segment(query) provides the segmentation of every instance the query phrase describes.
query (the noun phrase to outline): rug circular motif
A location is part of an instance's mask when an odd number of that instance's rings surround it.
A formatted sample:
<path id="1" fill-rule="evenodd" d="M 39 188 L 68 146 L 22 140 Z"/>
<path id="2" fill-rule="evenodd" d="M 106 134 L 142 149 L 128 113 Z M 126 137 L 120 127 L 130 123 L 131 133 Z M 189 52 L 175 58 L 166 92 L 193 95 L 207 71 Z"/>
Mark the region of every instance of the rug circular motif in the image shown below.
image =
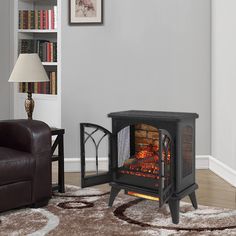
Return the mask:
<path id="1" fill-rule="evenodd" d="M 209 208 L 201 206 L 201 208 L 196 210 L 190 209 L 192 208 L 191 204 L 182 203 L 181 206 L 180 217 L 182 217 L 181 224 L 169 224 L 169 219 L 163 218 L 166 213 L 170 218 L 168 206 L 164 206 L 161 212 L 157 205 L 158 204 L 150 204 L 150 202 L 142 199 L 136 199 L 120 206 L 115 209 L 114 214 L 116 217 L 129 223 L 138 225 L 142 227 L 150 227 L 162 229 L 182 231 L 194 231 L 198 232 L 209 231 L 222 231 L 228 229 L 236 229 L 236 211 L 232 215 L 232 210 L 226 210 L 222 213 L 222 209 L 217 209 L 217 208 L 209 210 Z M 201 226 L 199 226 L 199 221 L 201 221 L 202 217 L 206 217 L 207 221 L 202 221 Z M 231 218 L 233 219 L 228 218 L 230 215 L 235 216 Z M 219 222 L 224 222 L 220 227 Z M 236 236 L 236 230 L 235 233 Z"/>
<path id="2" fill-rule="evenodd" d="M 75 236 L 79 235 L 92 236 L 96 235 L 103 236 L 111 235 L 132 236 L 145 236 L 149 235 L 154 236 L 180 236 L 178 235 L 188 236 L 198 235 L 211 236 L 215 235 L 220 236 L 236 236 L 236 210 L 202 206 L 195 210 L 189 203 L 181 202 L 180 209 L 180 223 L 176 225 L 172 223 L 168 205 L 159 208 L 157 202 L 148 200 L 144 200 L 126 195 L 121 192 L 114 201 L 113 207 L 108 207 L 109 193 L 95 188 L 87 188 L 83 189 L 73 186 L 66 186 L 66 191 L 64 194 L 56 193 L 50 201 L 47 207 L 36 209 L 26 208 L 0 213 L 0 236 L 17 235 L 45 235 L 49 236 L 54 235 L 66 235 Z"/>
<path id="3" fill-rule="evenodd" d="M 58 206 L 64 209 L 80 209 L 93 207 L 94 205 L 95 204 L 84 201 L 68 201 L 59 203 L 58 202 Z"/>

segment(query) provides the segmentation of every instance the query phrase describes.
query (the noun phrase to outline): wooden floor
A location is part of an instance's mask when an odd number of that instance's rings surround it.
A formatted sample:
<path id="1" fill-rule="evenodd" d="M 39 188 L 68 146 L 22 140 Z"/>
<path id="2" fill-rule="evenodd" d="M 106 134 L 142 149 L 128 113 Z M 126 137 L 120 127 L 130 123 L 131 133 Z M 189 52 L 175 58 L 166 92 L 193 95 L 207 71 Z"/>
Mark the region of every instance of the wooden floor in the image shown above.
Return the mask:
<path id="1" fill-rule="evenodd" d="M 209 206 L 215 206 L 236 209 L 236 189 L 219 177 L 212 172 L 208 170 L 197 170 L 197 181 L 199 188 L 197 191 L 197 196 L 198 204 Z M 73 185 L 80 186 L 80 173 L 65 173 L 65 183 Z M 108 184 L 104 185 L 96 186 L 98 188 L 105 190 L 111 190 Z M 55 166 L 53 169 L 53 181 L 57 181 L 57 174 Z M 184 201 L 189 201 L 189 199 L 185 197 Z"/>

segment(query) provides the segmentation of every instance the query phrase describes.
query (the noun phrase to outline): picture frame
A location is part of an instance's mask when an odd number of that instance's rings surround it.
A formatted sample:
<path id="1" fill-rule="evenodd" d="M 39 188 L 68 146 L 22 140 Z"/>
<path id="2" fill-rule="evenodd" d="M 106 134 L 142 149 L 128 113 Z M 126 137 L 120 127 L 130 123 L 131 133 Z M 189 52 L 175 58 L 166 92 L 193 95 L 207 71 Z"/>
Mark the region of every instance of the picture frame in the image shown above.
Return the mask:
<path id="1" fill-rule="evenodd" d="M 69 23 L 73 25 L 74 24 L 102 24 L 103 22 L 103 0 L 69 0 Z"/>

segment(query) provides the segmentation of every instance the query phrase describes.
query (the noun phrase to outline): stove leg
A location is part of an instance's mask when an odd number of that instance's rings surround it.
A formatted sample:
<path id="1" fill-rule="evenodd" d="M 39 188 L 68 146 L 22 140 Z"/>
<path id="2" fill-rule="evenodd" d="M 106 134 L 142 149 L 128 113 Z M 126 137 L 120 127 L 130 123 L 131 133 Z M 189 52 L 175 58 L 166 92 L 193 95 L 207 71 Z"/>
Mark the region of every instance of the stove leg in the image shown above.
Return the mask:
<path id="1" fill-rule="evenodd" d="M 111 187 L 111 191 L 109 201 L 108 206 L 112 207 L 114 201 L 116 197 L 120 191 L 121 189 L 113 187 Z"/>
<path id="2" fill-rule="evenodd" d="M 190 199 L 194 208 L 197 209 L 198 208 L 198 204 L 197 203 L 195 191 L 194 191 L 190 194 L 189 195 Z"/>
<path id="3" fill-rule="evenodd" d="M 169 207 L 171 214 L 172 218 L 172 222 L 175 224 L 178 224 L 179 222 L 179 207 L 180 201 L 177 199 L 169 199 L 168 204 L 169 202 Z"/>

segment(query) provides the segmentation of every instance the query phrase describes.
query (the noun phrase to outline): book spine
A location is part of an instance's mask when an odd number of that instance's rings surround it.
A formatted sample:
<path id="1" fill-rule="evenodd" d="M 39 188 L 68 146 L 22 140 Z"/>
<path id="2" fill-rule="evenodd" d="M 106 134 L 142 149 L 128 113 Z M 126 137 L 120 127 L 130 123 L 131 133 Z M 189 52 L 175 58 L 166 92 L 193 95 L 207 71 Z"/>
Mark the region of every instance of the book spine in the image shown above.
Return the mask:
<path id="1" fill-rule="evenodd" d="M 29 11 L 31 10 L 27 11 L 28 15 L 28 24 L 27 29 L 31 29 L 31 11 Z"/>
<path id="2" fill-rule="evenodd" d="M 43 90 L 44 88 L 43 93 L 43 94 L 47 94 L 47 82 L 43 82 Z"/>
<path id="3" fill-rule="evenodd" d="M 21 11 L 21 29 L 24 29 L 24 13 L 25 12 Z"/>
<path id="4" fill-rule="evenodd" d="M 46 29 L 46 12 L 47 11 L 43 10 L 43 29 Z"/>
<path id="5" fill-rule="evenodd" d="M 22 44 L 22 40 L 19 40 L 18 43 L 18 54 L 22 53 L 21 52 Z"/>
<path id="6" fill-rule="evenodd" d="M 38 87 L 38 93 L 42 94 L 42 82 L 39 82 Z"/>
<path id="7" fill-rule="evenodd" d="M 21 12 L 21 29 L 25 28 L 24 27 L 24 14 L 22 10 Z"/>
<path id="8" fill-rule="evenodd" d="M 23 29 L 27 29 L 28 25 L 28 11 L 24 10 L 23 11 Z"/>
<path id="9" fill-rule="evenodd" d="M 40 10 L 38 10 L 38 15 L 37 13 L 38 17 L 38 29 L 42 29 L 41 28 L 40 24 L 41 20 Z"/>
<path id="10" fill-rule="evenodd" d="M 49 94 L 52 94 L 52 86 L 51 73 L 53 72 L 49 72 L 47 73 L 49 80 Z"/>
<path id="11" fill-rule="evenodd" d="M 21 94 L 22 90 L 22 83 L 20 81 L 19 86 L 19 91 Z"/>
<path id="12" fill-rule="evenodd" d="M 57 43 L 56 41 L 54 45 L 55 49 L 55 62 L 57 62 Z"/>
<path id="13" fill-rule="evenodd" d="M 28 92 L 28 83 L 25 83 L 25 92 Z"/>
<path id="14" fill-rule="evenodd" d="M 28 91 L 31 91 L 32 93 L 32 89 L 31 86 L 32 88 L 32 83 L 30 82 L 26 83 L 28 84 Z"/>
<path id="15" fill-rule="evenodd" d="M 48 10 L 45 10 L 45 29 L 49 29 L 49 14 Z"/>
<path id="16" fill-rule="evenodd" d="M 34 10 L 34 29 L 38 29 L 38 11 L 36 10 Z"/>
<path id="17" fill-rule="evenodd" d="M 21 10 L 19 10 L 18 13 L 18 29 L 21 29 Z"/>
<path id="18" fill-rule="evenodd" d="M 50 82 L 46 82 L 46 94 L 50 94 Z"/>
<path id="19" fill-rule="evenodd" d="M 28 41 L 27 49 L 27 53 L 33 53 L 34 51 L 33 50 L 34 40 L 28 40 L 27 43 Z"/>
<path id="20" fill-rule="evenodd" d="M 50 50 L 51 54 L 50 58 L 50 62 L 51 62 L 55 61 L 53 59 L 53 52 L 54 54 L 53 49 L 54 43 L 52 41 L 50 44 Z"/>
<path id="21" fill-rule="evenodd" d="M 31 15 L 31 20 L 30 18 L 31 22 L 31 26 L 30 24 L 31 28 L 29 29 L 35 29 L 35 12 L 32 10 L 30 11 Z"/>
<path id="22" fill-rule="evenodd" d="M 41 91 L 41 82 L 38 82 L 38 92 L 40 95 Z"/>
<path id="23" fill-rule="evenodd" d="M 19 12 L 18 25 L 19 29 L 23 29 L 23 11 L 21 10 L 19 10 Z"/>
<path id="24" fill-rule="evenodd" d="M 42 86 L 42 94 L 43 94 L 47 93 L 45 92 L 46 90 L 46 86 L 45 82 L 41 82 Z"/>
<path id="25" fill-rule="evenodd" d="M 22 92 L 23 94 L 26 90 L 25 89 L 25 82 L 20 83 L 22 84 Z"/>
<path id="26" fill-rule="evenodd" d="M 43 19 L 44 13 L 43 15 L 43 10 L 40 10 L 40 29 L 43 29 Z"/>
<path id="27" fill-rule="evenodd" d="M 27 45 L 27 40 L 23 39 L 21 41 L 20 49 L 20 53 L 26 53 Z"/>
<path id="28" fill-rule="evenodd" d="M 43 61 L 46 62 L 47 60 L 47 43 L 45 43 L 47 42 L 43 43 Z"/>
<path id="29" fill-rule="evenodd" d="M 50 62 L 51 60 L 51 52 L 50 43 L 48 43 L 50 42 L 46 43 L 47 49 L 47 62 Z"/>
<path id="30" fill-rule="evenodd" d="M 41 91 L 41 82 L 38 82 L 38 92 L 40 95 Z"/>
<path id="31" fill-rule="evenodd" d="M 52 24 L 51 19 L 52 21 L 52 11 L 50 8 L 48 11 L 48 29 L 52 30 L 50 29 L 52 29 Z"/>
<path id="32" fill-rule="evenodd" d="M 43 60 L 43 43 L 39 41 L 39 56 L 41 60 L 42 62 Z"/>
<path id="33" fill-rule="evenodd" d="M 33 43 L 33 52 L 36 53 L 37 53 L 37 40 L 34 40 Z"/>
<path id="34" fill-rule="evenodd" d="M 39 45 L 40 41 L 38 40 L 36 40 L 36 51 L 38 54 L 40 58 Z"/>
<path id="35" fill-rule="evenodd" d="M 57 93 L 56 90 L 57 92 L 57 86 L 56 82 L 57 84 L 56 77 L 56 72 L 52 72 L 51 79 L 52 77 L 52 84 L 51 82 L 52 86 L 52 88 L 51 88 L 53 96 L 54 95 L 58 94 Z"/>
<path id="36" fill-rule="evenodd" d="M 31 82 L 31 92 L 34 93 L 35 93 L 34 86 L 34 82 Z"/>
<path id="37" fill-rule="evenodd" d="M 57 29 L 57 6 L 54 6 L 54 29 Z"/>
<path id="38" fill-rule="evenodd" d="M 38 82 L 35 82 L 34 85 L 34 93 L 36 93 L 37 95 L 38 91 Z"/>
<path id="39" fill-rule="evenodd" d="M 21 41 L 21 47 L 20 45 L 21 49 L 20 47 L 20 53 L 27 53 L 27 49 L 28 41 L 29 40 L 23 39 Z"/>
<path id="40" fill-rule="evenodd" d="M 51 12 L 51 29 L 55 29 L 54 24 L 54 9 L 52 9 Z"/>

